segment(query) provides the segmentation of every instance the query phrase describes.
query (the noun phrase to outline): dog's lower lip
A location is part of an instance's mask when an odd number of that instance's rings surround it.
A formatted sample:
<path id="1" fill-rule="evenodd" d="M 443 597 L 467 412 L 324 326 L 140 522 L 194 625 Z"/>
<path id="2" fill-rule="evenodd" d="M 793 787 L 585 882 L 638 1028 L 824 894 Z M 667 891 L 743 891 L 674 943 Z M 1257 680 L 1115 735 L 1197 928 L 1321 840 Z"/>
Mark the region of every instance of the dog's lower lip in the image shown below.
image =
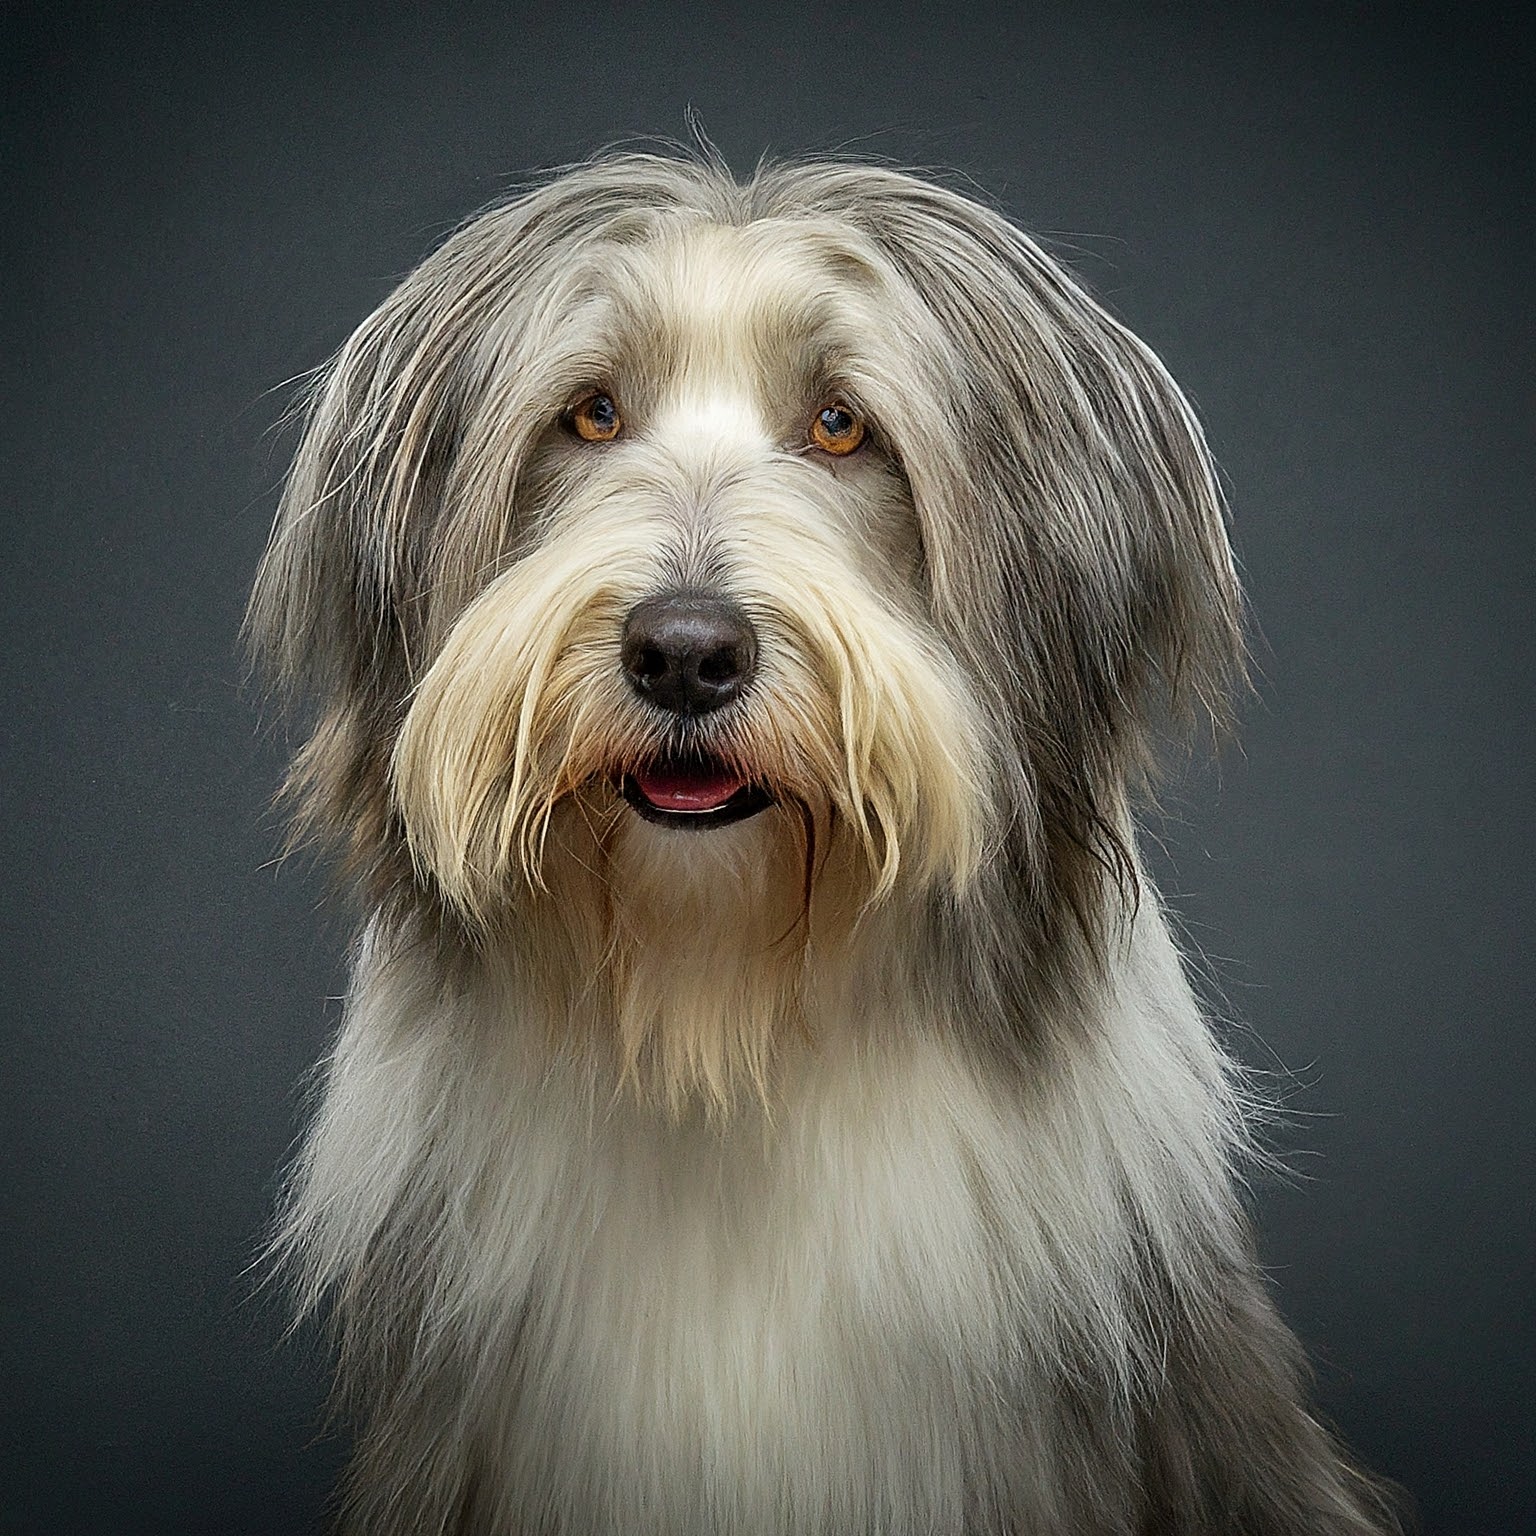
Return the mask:
<path id="1" fill-rule="evenodd" d="M 625 800 L 642 818 L 657 825 L 698 831 L 714 829 L 746 819 L 772 804 L 772 797 L 762 786 L 721 766 L 702 762 L 686 765 L 655 765 L 622 775 L 618 786 Z"/>

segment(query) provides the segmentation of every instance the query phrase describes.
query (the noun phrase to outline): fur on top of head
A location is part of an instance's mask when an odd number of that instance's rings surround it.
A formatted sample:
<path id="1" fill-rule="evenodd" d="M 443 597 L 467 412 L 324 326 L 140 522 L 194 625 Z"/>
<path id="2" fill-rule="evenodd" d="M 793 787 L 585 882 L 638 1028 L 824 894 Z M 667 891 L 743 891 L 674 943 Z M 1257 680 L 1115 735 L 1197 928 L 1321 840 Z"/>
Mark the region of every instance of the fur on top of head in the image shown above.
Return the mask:
<path id="1" fill-rule="evenodd" d="M 251 603 L 250 630 L 271 674 L 318 709 L 290 782 L 301 828 L 339 840 L 376 901 L 432 909 L 470 940 L 493 932 L 521 901 L 599 865 L 608 893 L 683 902 L 707 865 L 706 908 L 729 886 L 757 907 L 764 944 L 803 918 L 842 931 L 881 900 L 1016 910 L 1035 955 L 1097 934 L 1131 870 L 1124 800 L 1168 703 L 1216 709 L 1241 660 L 1239 601 L 1216 479 L 1197 421 L 1158 359 L 1025 234 L 968 197 L 892 169 L 841 163 L 767 166 L 742 185 L 714 164 L 620 154 L 590 163 L 469 221 L 427 258 L 358 329 L 312 387 L 304 435 Z M 705 594 L 742 614 L 756 647 L 751 683 L 727 707 L 699 713 L 658 710 L 624 675 L 626 620 L 657 594 Z M 758 787 L 769 813 L 686 846 L 628 813 L 621 788 L 650 765 L 703 756 L 728 780 Z M 863 432 L 854 452 L 826 451 L 813 428 L 828 408 Z M 1019 965 L 1017 928 L 968 973 Z M 573 431 L 573 411 L 603 400 L 602 433 Z"/>

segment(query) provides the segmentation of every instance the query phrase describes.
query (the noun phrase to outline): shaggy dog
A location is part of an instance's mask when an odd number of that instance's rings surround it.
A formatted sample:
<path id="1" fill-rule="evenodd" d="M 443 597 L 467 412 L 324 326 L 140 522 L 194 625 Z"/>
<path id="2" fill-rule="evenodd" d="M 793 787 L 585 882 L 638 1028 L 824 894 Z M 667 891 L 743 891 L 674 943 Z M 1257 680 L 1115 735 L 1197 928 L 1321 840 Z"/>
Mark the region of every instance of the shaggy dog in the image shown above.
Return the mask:
<path id="1" fill-rule="evenodd" d="M 1263 1291 L 1233 1179 L 1244 1150 L 1242 1094 L 1199 1009 L 1135 849 L 1131 809 L 1162 722 L 1214 710 L 1241 669 L 1239 597 L 1213 467 L 1191 409 L 1156 358 L 1017 228 L 966 197 L 893 170 L 838 163 L 767 167 L 740 186 L 719 165 L 632 154 L 593 162 L 466 223 L 383 301 L 319 378 L 250 613 L 270 673 L 316 708 L 290 783 L 300 827 L 337 843 L 367 903 L 346 1013 L 277 1243 L 311 1307 L 333 1312 L 356 1441 L 345 1528 L 372 1536 L 1077 1536 L 1382 1532 L 1391 1516 L 1304 1406 L 1299 1351 Z"/>

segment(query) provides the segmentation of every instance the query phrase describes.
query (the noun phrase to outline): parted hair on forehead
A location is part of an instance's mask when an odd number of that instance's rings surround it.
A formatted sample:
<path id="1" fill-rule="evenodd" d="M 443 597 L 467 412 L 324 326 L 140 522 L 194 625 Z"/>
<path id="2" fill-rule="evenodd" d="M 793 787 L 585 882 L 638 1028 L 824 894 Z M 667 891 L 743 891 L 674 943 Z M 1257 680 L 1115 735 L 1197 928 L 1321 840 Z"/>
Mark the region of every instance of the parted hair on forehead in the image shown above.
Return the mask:
<path id="1" fill-rule="evenodd" d="M 287 786 L 297 837 L 332 844 L 363 905 L 345 1014 L 272 1246 L 307 1309 L 334 1319 L 340 1403 L 356 1442 L 342 1516 L 349 1536 L 1364 1536 L 1392 1528 L 1385 1502 L 1307 1410 L 1301 1354 L 1266 1295 L 1239 1195 L 1251 1094 L 1206 1021 L 1136 849 L 1135 813 L 1163 735 L 1225 711 L 1243 672 L 1242 608 L 1213 461 L 1190 407 L 1157 358 L 1024 232 L 971 197 L 896 169 L 855 163 L 766 164 L 741 183 L 714 160 L 619 153 L 574 168 L 468 220 L 406 277 L 311 381 L 298 448 L 250 604 L 253 647 L 283 698 L 310 711 Z"/>

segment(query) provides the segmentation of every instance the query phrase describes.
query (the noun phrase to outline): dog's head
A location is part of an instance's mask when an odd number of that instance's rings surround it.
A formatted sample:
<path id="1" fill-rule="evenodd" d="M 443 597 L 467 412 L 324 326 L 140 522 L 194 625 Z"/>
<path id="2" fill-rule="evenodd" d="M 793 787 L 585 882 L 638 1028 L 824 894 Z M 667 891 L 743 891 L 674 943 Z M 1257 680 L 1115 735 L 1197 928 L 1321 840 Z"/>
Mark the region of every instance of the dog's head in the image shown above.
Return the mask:
<path id="1" fill-rule="evenodd" d="M 426 901 L 482 937 L 571 868 L 596 873 L 608 899 L 651 912 L 676 941 L 725 910 L 766 934 L 809 915 L 824 870 L 846 908 L 897 897 L 962 902 L 990 870 L 1022 912 L 1092 921 L 1099 884 L 1122 858 L 1123 794 L 1165 701 L 1216 700 L 1239 652 L 1236 587 L 1213 469 L 1189 407 L 1154 356 L 1006 220 L 958 194 L 891 170 L 842 163 L 765 169 L 743 187 L 710 165 L 626 155 L 583 167 L 466 224 L 410 275 L 354 335 L 314 387 L 303 440 L 253 598 L 252 627 L 276 674 L 313 694 L 321 714 L 293 781 L 307 821 L 342 835 L 377 882 Z"/>

